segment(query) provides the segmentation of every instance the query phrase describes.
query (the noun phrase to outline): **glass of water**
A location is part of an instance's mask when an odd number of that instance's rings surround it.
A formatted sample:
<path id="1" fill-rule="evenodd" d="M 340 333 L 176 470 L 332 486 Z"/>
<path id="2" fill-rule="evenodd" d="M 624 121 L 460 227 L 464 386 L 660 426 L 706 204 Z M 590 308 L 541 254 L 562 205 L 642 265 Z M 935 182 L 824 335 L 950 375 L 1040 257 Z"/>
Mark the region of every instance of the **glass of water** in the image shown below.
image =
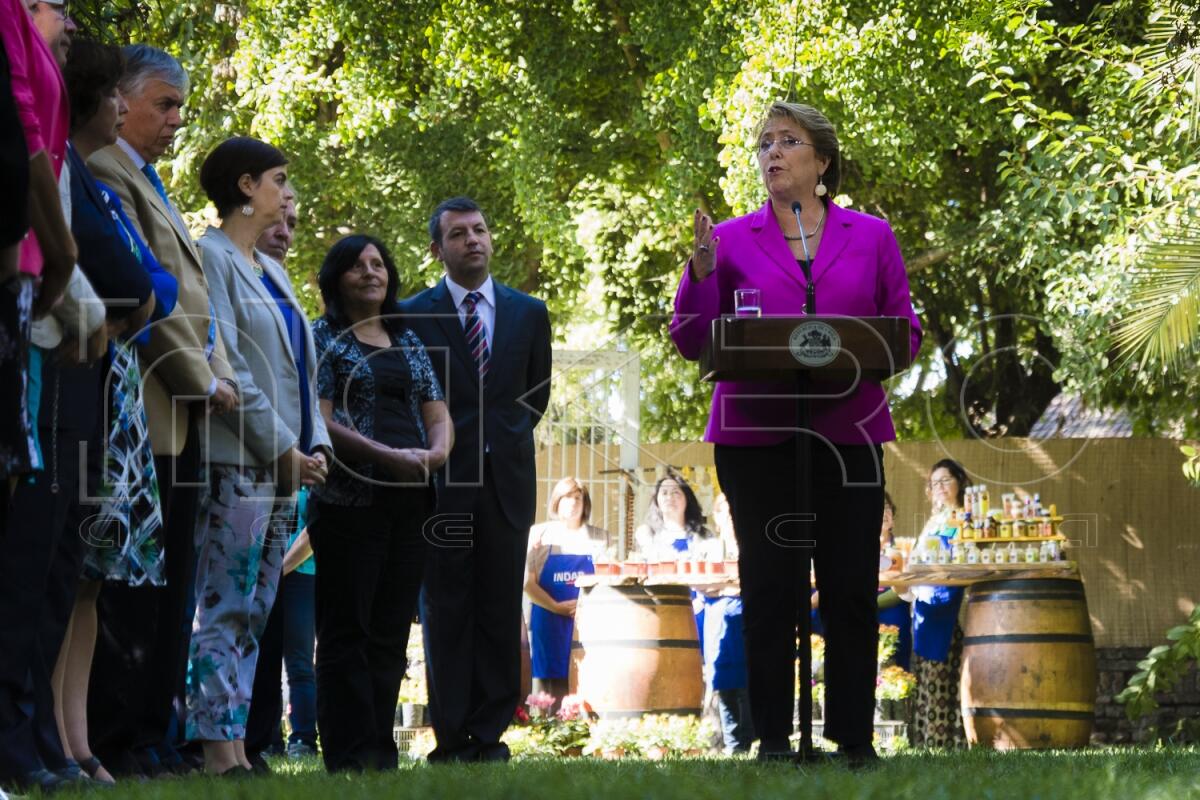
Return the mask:
<path id="1" fill-rule="evenodd" d="M 761 294 L 760 290 L 753 288 L 746 288 L 744 289 L 736 289 L 734 298 L 735 312 L 736 316 L 741 317 L 761 317 Z"/>

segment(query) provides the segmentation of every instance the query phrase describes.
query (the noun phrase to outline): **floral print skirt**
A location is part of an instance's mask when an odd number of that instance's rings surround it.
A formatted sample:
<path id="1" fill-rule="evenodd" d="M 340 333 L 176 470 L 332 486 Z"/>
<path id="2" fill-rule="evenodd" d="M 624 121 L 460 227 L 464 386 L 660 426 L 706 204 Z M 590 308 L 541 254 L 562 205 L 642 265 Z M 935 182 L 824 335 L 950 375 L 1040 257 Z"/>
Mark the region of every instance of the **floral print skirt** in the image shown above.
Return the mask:
<path id="1" fill-rule="evenodd" d="M 295 498 L 277 498 L 269 469 L 211 464 L 208 490 L 201 497 L 196 537 L 198 556 L 196 583 L 196 609 L 188 658 L 186 735 L 189 740 L 214 741 L 244 740 L 261 638 L 279 586 L 287 540 L 295 525 Z"/>

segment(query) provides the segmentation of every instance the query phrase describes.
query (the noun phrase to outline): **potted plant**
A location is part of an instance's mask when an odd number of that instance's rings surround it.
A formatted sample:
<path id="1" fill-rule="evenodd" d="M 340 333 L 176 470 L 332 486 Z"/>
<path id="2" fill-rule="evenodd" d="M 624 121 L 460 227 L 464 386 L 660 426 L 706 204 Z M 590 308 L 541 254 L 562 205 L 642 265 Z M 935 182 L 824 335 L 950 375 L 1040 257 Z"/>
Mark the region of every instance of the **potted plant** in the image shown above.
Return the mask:
<path id="1" fill-rule="evenodd" d="M 906 716 L 906 704 L 916 685 L 916 677 L 894 664 L 881 670 L 877 678 L 876 701 L 877 717 L 882 720 L 903 720 Z"/>

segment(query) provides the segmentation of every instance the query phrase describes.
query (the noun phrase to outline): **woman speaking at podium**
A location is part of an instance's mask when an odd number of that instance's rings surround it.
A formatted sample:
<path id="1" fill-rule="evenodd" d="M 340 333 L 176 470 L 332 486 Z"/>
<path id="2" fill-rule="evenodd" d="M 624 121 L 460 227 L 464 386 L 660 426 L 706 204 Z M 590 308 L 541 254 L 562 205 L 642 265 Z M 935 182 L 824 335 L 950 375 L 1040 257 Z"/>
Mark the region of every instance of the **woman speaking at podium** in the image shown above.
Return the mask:
<path id="1" fill-rule="evenodd" d="M 877 636 L 875 603 L 884 484 L 881 443 L 896 438 L 884 391 L 878 382 L 862 380 L 853 389 L 810 401 L 811 429 L 797 434 L 798 397 L 794 383 L 718 382 L 704 440 L 712 442 L 719 481 L 728 498 L 738 538 L 751 712 L 760 741 L 759 758 L 769 759 L 789 756 L 793 724 L 795 629 L 799 559 L 790 556 L 797 540 L 815 540 L 814 561 L 826 642 L 826 735 L 851 762 L 875 759 L 872 743 Z M 840 176 L 838 139 L 830 120 L 809 105 L 775 102 L 760 123 L 754 145 L 768 200 L 758 211 L 716 224 L 700 211 L 695 212 L 693 250 L 677 290 L 670 336 L 685 359 L 698 359 L 716 317 L 734 312 L 735 289 L 758 289 L 762 315 L 795 316 L 805 314 L 908 317 L 914 357 L 922 337 L 898 243 L 887 221 L 834 204 Z M 796 513 L 797 485 L 810 480 L 814 522 L 781 525 L 780 519 Z M 811 435 L 811 474 L 798 475 L 797 435 Z"/>

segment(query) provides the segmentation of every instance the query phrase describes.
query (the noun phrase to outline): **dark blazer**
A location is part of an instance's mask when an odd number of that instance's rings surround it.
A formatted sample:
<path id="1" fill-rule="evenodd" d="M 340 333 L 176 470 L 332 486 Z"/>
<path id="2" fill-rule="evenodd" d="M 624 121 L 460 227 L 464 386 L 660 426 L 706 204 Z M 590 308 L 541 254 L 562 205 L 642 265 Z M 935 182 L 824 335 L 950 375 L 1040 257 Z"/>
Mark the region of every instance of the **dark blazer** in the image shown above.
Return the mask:
<path id="1" fill-rule="evenodd" d="M 107 316 L 116 319 L 126 318 L 150 298 L 154 288 L 150 275 L 119 228 L 92 175 L 74 147 L 68 147 L 71 200 L 71 229 L 79 250 L 78 264 L 99 297 L 108 302 Z"/>
<path id="2" fill-rule="evenodd" d="M 439 510 L 443 512 L 470 512 L 483 477 L 483 458 L 486 447 L 492 464 L 492 479 L 506 518 L 516 527 L 527 529 L 535 517 L 536 489 L 533 431 L 549 403 L 551 368 L 551 331 L 545 303 L 493 280 L 496 310 L 488 378 L 481 397 L 477 367 L 469 351 L 463 327 L 444 280 L 400 304 L 406 322 L 425 344 L 437 378 L 445 393 L 455 428 L 455 443 L 444 471 Z"/>

